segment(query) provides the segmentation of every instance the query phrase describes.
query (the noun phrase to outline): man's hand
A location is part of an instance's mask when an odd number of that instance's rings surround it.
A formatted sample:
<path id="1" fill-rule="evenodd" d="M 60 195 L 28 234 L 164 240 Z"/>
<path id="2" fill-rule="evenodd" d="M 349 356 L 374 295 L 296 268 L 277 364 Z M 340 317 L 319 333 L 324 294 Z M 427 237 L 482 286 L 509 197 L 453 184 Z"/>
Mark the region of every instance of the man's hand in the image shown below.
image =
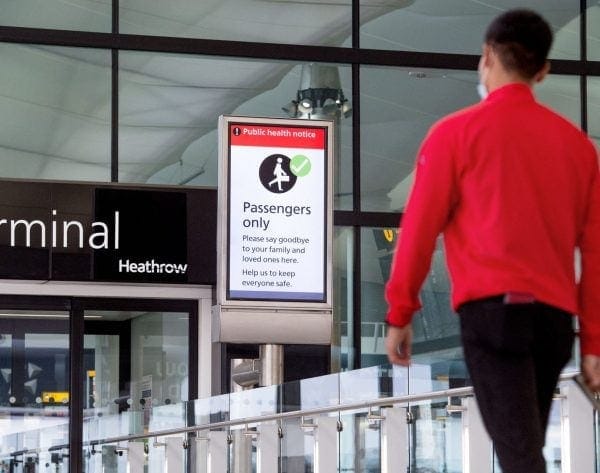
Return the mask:
<path id="1" fill-rule="evenodd" d="M 411 324 L 408 324 L 403 327 L 389 326 L 386 339 L 386 347 L 389 363 L 405 366 L 409 366 L 410 362 L 412 341 L 412 329 Z"/>
<path id="2" fill-rule="evenodd" d="M 596 392 L 600 392 L 600 356 L 592 355 L 583 355 L 582 360 L 581 367 L 583 376 L 588 386 L 591 390 Z"/>

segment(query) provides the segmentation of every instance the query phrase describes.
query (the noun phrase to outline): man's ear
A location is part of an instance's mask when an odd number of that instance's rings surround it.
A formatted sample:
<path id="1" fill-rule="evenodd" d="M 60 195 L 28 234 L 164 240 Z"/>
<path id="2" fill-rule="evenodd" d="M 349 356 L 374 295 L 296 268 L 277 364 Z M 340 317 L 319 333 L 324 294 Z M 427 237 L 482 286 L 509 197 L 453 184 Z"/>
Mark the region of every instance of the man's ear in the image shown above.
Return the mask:
<path id="1" fill-rule="evenodd" d="M 539 83 L 543 81 L 549 72 L 551 67 L 549 61 L 546 61 L 546 62 L 541 70 L 535 75 L 533 79 L 535 83 Z"/>
<path id="2" fill-rule="evenodd" d="M 489 68 L 493 63 L 494 62 L 493 51 L 492 47 L 488 44 L 484 44 L 482 48 L 482 52 L 481 61 L 482 66 L 487 67 Z"/>

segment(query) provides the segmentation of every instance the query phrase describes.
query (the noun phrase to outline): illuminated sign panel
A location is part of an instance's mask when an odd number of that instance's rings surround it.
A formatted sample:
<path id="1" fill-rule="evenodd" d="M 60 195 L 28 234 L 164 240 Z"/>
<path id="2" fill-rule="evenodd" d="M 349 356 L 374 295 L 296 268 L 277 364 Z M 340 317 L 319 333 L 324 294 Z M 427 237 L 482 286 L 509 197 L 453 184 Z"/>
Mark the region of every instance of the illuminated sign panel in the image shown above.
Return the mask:
<path id="1" fill-rule="evenodd" d="M 319 123 L 285 120 L 275 120 L 264 122 L 238 121 L 231 116 L 221 131 L 227 138 L 226 154 L 227 228 L 225 298 L 230 301 L 281 301 L 319 303 L 328 303 L 329 251 L 329 196 L 328 181 L 330 177 L 330 122 Z"/>

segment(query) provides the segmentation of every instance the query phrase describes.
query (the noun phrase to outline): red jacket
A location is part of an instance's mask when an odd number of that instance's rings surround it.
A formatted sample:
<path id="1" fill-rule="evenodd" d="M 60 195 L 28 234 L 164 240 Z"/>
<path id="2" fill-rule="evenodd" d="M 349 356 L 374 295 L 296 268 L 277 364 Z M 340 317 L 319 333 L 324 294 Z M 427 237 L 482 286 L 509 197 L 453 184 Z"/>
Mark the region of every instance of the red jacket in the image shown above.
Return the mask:
<path id="1" fill-rule="evenodd" d="M 452 305 L 456 309 L 464 302 L 514 291 L 532 294 L 539 301 L 579 315 L 581 331 L 582 353 L 600 355 L 600 180 L 598 155 L 592 142 L 579 130 L 559 115 L 536 102 L 530 88 L 524 84 L 511 84 L 494 91 L 484 101 L 446 117 L 433 126 L 420 149 L 416 166 L 416 178 L 402 219 L 400 237 L 385 294 L 390 307 L 386 319 L 392 325 L 403 326 L 410 322 L 414 312 L 420 308 L 419 292 L 428 271 L 437 236 L 443 232 L 448 267 L 452 282 Z M 574 259 L 576 248 L 581 252 L 581 275 L 579 280 Z"/>

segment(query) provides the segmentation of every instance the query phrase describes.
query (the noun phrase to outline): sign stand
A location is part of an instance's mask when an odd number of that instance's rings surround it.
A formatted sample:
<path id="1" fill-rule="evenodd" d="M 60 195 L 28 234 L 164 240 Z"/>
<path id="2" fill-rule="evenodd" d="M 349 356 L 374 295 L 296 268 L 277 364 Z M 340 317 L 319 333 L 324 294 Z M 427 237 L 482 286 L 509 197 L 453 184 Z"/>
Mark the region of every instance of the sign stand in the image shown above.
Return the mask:
<path id="1" fill-rule="evenodd" d="M 219 202 L 217 292 L 217 305 L 213 308 L 215 333 L 213 339 L 219 342 L 273 344 L 330 344 L 332 320 L 332 177 L 334 136 L 333 121 L 315 121 L 224 116 L 219 120 Z"/>

